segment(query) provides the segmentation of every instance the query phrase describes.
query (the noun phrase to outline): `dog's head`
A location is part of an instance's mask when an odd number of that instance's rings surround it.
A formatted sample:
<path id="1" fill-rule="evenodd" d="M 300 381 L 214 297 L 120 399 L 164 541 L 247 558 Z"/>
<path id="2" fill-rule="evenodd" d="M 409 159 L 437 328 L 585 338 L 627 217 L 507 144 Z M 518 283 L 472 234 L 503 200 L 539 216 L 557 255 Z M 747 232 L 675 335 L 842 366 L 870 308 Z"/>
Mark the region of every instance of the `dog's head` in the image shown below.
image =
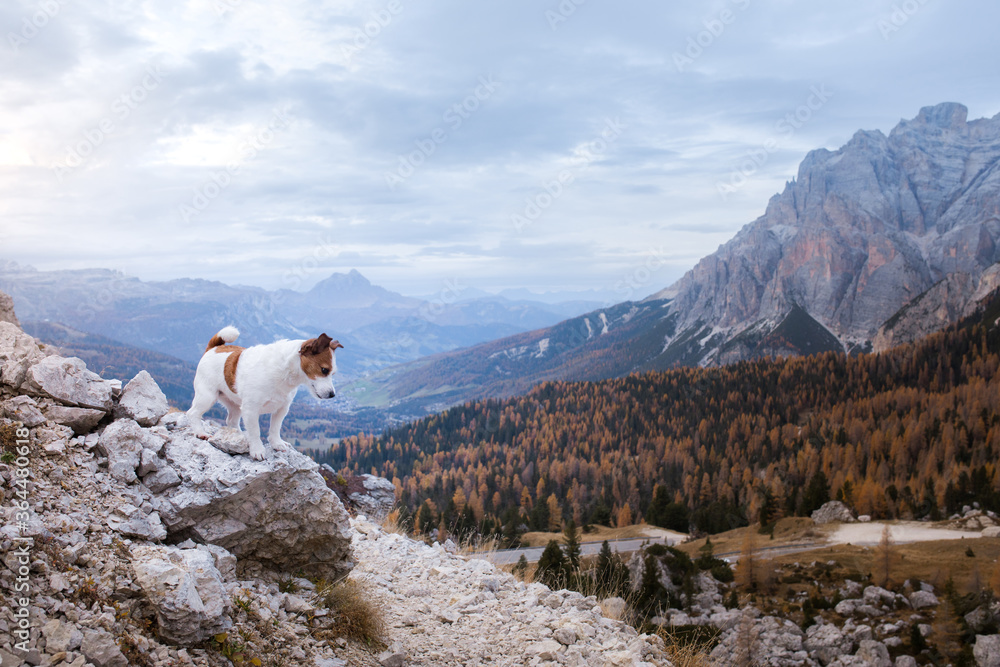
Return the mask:
<path id="1" fill-rule="evenodd" d="M 305 341 L 300 348 L 300 366 L 308 378 L 307 384 L 311 393 L 318 399 L 328 399 L 335 397 L 335 390 L 333 384 L 333 376 L 336 372 L 336 361 L 334 355 L 335 350 L 344 346 L 323 333 L 319 337 Z"/>

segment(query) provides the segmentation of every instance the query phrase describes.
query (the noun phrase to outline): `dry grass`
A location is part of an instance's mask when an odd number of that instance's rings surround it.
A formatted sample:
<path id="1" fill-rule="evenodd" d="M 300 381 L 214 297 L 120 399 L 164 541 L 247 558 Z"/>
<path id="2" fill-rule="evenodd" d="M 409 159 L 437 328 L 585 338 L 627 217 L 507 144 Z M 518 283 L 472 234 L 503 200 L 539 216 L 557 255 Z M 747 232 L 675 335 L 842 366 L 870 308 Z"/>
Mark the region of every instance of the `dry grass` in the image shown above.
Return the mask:
<path id="1" fill-rule="evenodd" d="M 606 540 L 613 543 L 615 540 L 659 537 L 665 534 L 674 534 L 673 531 L 667 531 L 649 524 L 641 523 L 619 528 L 614 528 L 598 525 L 593 526 L 593 531 L 588 533 L 581 532 L 580 537 L 581 542 L 600 542 Z M 525 533 L 522 537 L 522 544 L 526 546 L 543 547 L 547 545 L 550 540 L 555 540 L 561 544 L 564 543 L 564 537 L 562 532 L 536 532 Z"/>
<path id="2" fill-rule="evenodd" d="M 791 544 L 824 541 L 824 534 L 811 519 L 803 517 L 789 517 L 778 520 L 773 531 L 773 537 L 760 533 L 757 525 L 736 529 L 710 536 L 715 555 L 726 554 L 738 554 L 743 544 L 746 533 L 750 532 L 755 535 L 757 548 L 781 546 L 785 544 Z M 690 556 L 697 557 L 706 541 L 706 537 L 678 545 L 677 548 L 685 552 Z"/>
<path id="3" fill-rule="evenodd" d="M 386 515 L 381 522 L 380 526 L 384 532 L 408 536 L 410 527 L 409 525 L 405 525 L 401 518 L 401 513 L 399 508 L 395 508 Z"/>
<path id="4" fill-rule="evenodd" d="M 356 579 L 348 578 L 334 584 L 325 584 L 317 587 L 317 596 L 321 604 L 333 613 L 335 620 L 327 631 L 334 636 L 361 641 L 370 646 L 385 646 L 388 633 L 385 608 L 372 593 L 364 582 Z"/>

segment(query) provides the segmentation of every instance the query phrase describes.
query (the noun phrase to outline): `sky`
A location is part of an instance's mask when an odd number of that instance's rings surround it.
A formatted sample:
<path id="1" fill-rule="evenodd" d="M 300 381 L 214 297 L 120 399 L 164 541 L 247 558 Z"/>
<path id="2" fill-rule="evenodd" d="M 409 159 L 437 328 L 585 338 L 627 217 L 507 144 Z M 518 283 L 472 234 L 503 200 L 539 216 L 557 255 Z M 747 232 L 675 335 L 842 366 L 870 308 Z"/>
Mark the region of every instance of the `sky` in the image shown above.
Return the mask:
<path id="1" fill-rule="evenodd" d="M 0 258 L 45 269 L 107 267 L 148 280 L 194 277 L 274 288 L 304 289 L 332 273 L 356 269 L 375 283 L 406 294 L 430 295 L 458 284 L 490 291 L 525 289 L 537 292 L 589 290 L 636 299 L 667 286 L 764 211 L 769 198 L 784 187 L 809 149 L 840 147 L 859 129 L 888 131 L 923 107 L 951 100 L 968 105 L 970 119 L 1000 114 L 997 39 L 1000 5 L 986 0 L 845 0 L 835 3 L 753 0 L 691 2 L 580 0 L 419 0 L 325 1 L 197 0 L 164 2 L 7 0 L 0 9 Z"/>

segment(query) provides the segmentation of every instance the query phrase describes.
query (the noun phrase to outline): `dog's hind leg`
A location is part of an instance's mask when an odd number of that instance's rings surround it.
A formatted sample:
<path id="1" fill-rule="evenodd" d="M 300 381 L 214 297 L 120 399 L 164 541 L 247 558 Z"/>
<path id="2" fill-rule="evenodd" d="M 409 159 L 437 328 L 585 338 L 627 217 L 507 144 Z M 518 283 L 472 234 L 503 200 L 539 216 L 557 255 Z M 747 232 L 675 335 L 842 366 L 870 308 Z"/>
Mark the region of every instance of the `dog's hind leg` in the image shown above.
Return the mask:
<path id="1" fill-rule="evenodd" d="M 227 410 L 226 426 L 235 429 L 240 430 L 240 426 L 241 410 L 240 406 L 225 396 L 220 394 L 219 400 Z"/>
<path id="2" fill-rule="evenodd" d="M 216 401 L 216 396 L 204 391 L 200 392 L 196 390 L 195 396 L 192 402 L 192 406 L 187 412 L 188 424 L 197 437 L 203 439 L 208 439 L 202 420 L 202 415 L 212 407 Z"/>

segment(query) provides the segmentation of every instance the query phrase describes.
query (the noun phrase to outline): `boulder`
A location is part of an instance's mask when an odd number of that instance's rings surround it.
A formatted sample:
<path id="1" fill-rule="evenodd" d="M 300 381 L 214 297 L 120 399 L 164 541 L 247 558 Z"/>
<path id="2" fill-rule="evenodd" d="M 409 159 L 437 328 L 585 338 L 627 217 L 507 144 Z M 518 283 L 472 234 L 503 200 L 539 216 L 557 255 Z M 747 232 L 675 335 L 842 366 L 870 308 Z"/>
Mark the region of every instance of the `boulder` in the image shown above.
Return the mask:
<path id="1" fill-rule="evenodd" d="M 108 526 L 113 530 L 127 537 L 136 537 L 150 541 L 158 541 L 166 538 L 167 532 L 161 521 L 158 513 L 154 511 L 147 514 L 139 508 L 127 504 L 116 508 L 107 518 Z"/>
<path id="2" fill-rule="evenodd" d="M 153 545 L 149 546 L 134 546 L 131 551 L 133 568 L 137 582 L 156 613 L 160 636 L 172 643 L 184 645 L 196 644 L 231 627 L 232 623 L 229 617 L 230 601 L 212 554 L 202 550 Z"/>
<path id="3" fill-rule="evenodd" d="M 982 537 L 1000 537 L 1000 526 L 991 526 L 983 529 L 981 533 Z"/>
<path id="4" fill-rule="evenodd" d="M 54 619 L 49 621 L 42 626 L 42 633 L 46 640 L 46 652 L 52 654 L 65 651 L 72 651 L 80 647 L 83 641 L 83 635 L 74 624 Z"/>
<path id="5" fill-rule="evenodd" d="M 939 603 L 938 598 L 931 592 L 921 590 L 913 592 L 908 598 L 913 609 L 917 610 L 932 607 L 936 607 Z"/>
<path id="6" fill-rule="evenodd" d="M 238 429 L 234 428 L 220 428 L 216 432 L 211 434 L 208 440 L 209 443 L 221 451 L 231 455 L 247 455 L 249 452 L 249 441 L 245 433 Z"/>
<path id="7" fill-rule="evenodd" d="M 20 324 L 16 316 L 12 297 L 4 292 L 0 291 L 0 322 L 6 322 L 20 328 Z"/>
<path id="8" fill-rule="evenodd" d="M 883 643 L 873 640 L 862 640 L 860 644 L 855 656 L 860 659 L 867 665 L 874 667 L 894 667 L 888 651 Z"/>
<path id="9" fill-rule="evenodd" d="M 360 475 L 362 485 L 364 490 L 351 493 L 349 498 L 358 512 L 379 521 L 387 516 L 396 503 L 394 483 L 387 479 L 368 474 Z"/>
<path id="10" fill-rule="evenodd" d="M 45 418 L 55 423 L 70 427 L 76 435 L 84 435 L 94 430 L 107 413 L 101 410 L 89 408 L 71 407 L 60 405 L 48 405 L 43 408 Z"/>
<path id="11" fill-rule="evenodd" d="M 179 539 L 192 538 L 197 542 L 220 545 L 241 561 L 254 561 L 283 572 L 301 571 L 337 581 L 354 567 L 350 544 L 352 535 L 346 510 L 318 473 L 319 466 L 309 458 L 293 450 L 276 452 L 261 462 L 245 456 L 232 456 L 195 437 L 188 428 L 178 428 L 171 433 L 165 449 L 166 460 L 156 476 L 165 476 L 170 469 L 179 477 L 180 483 L 157 492 L 158 510 L 169 533 Z"/>
<path id="12" fill-rule="evenodd" d="M 113 405 L 112 395 L 113 383 L 88 370 L 84 361 L 74 357 L 49 356 L 28 368 L 24 386 L 30 391 L 51 397 L 68 406 L 88 408 L 109 412 Z"/>
<path id="13" fill-rule="evenodd" d="M 150 374 L 143 369 L 125 386 L 114 412 L 115 418 L 130 418 L 142 426 L 154 426 L 168 412 L 169 406 L 166 397 Z"/>
<path id="14" fill-rule="evenodd" d="M 98 452 L 107 457 L 109 473 L 117 479 L 129 483 L 137 481 L 136 469 L 141 465 L 143 449 L 147 449 L 155 453 L 163 449 L 165 439 L 161 436 L 141 427 L 132 419 L 119 419 L 107 427 L 100 436 L 97 446 Z"/>
<path id="15" fill-rule="evenodd" d="M 19 422 L 28 428 L 34 428 L 43 424 L 46 422 L 46 418 L 40 410 L 36 401 L 28 396 L 20 395 L 0 403 L 0 416 Z"/>
<path id="16" fill-rule="evenodd" d="M 973 650 L 973 654 L 978 667 L 1000 667 L 1000 635 L 977 635 Z"/>
<path id="17" fill-rule="evenodd" d="M 849 508 L 843 503 L 839 501 L 830 501 L 817 510 L 812 513 L 811 518 L 817 524 L 824 524 L 833 522 L 852 523 L 856 521 Z"/>
<path id="18" fill-rule="evenodd" d="M 46 355 L 41 349 L 37 341 L 18 327 L 6 321 L 0 321 L 0 383 L 16 388 L 21 387 L 26 380 L 29 368 L 45 359 Z"/>
<path id="19" fill-rule="evenodd" d="M 833 624 L 826 623 L 813 625 L 808 628 L 802 645 L 810 654 L 812 658 L 824 665 L 828 665 L 837 658 L 850 652 L 853 647 L 853 639 L 844 633 Z"/>
<path id="20" fill-rule="evenodd" d="M 113 635 L 102 629 L 89 629 L 83 631 L 83 637 L 81 651 L 89 662 L 96 667 L 129 667 L 129 662 L 120 649 Z"/>

